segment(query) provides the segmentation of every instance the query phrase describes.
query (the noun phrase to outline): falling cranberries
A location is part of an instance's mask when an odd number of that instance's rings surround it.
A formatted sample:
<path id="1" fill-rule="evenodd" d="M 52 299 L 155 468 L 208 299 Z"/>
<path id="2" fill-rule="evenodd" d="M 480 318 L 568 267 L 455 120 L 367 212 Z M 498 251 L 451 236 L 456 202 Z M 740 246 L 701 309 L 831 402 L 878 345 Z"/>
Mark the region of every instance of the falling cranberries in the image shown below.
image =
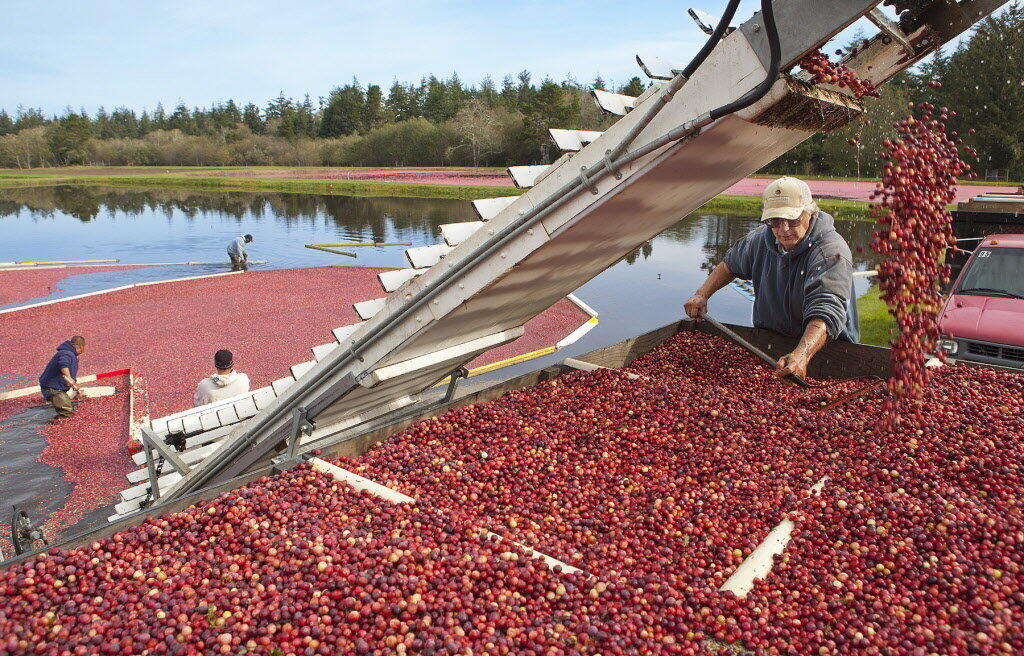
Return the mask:
<path id="1" fill-rule="evenodd" d="M 849 89 L 855 98 L 870 97 L 879 97 L 876 87 L 871 82 L 862 79 L 852 70 L 845 65 L 832 62 L 827 55 L 819 50 L 806 55 L 799 63 L 800 68 L 810 74 L 812 82 L 816 84 L 830 84 L 837 87 Z M 838 50 L 836 54 L 842 54 Z"/>
<path id="2" fill-rule="evenodd" d="M 897 322 L 898 332 L 892 343 L 892 371 L 888 386 L 895 398 L 919 399 L 927 380 L 926 359 L 934 354 L 939 354 L 937 317 L 942 305 L 941 291 L 949 277 L 949 267 L 941 262 L 944 249 L 956 247 L 947 205 L 955 200 L 957 178 L 971 169 L 960 157 L 962 145 L 955 137 L 946 133 L 946 120 L 951 112 L 928 103 L 919 103 L 917 117 L 911 116 L 895 124 L 896 137 L 883 141 L 883 177 L 873 194 L 879 229 L 875 232 L 872 247 L 883 258 L 878 267 L 878 281 L 883 299 Z M 962 152 L 975 154 L 969 147 Z"/>

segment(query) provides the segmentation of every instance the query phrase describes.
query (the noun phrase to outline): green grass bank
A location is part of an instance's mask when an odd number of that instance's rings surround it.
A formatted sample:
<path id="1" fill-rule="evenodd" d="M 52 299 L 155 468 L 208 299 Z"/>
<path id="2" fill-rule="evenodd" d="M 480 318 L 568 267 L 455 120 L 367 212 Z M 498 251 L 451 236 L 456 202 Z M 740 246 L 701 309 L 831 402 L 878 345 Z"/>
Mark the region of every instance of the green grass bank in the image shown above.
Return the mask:
<path id="1" fill-rule="evenodd" d="M 483 198 L 523 194 L 525 190 L 510 186 L 489 186 L 313 179 L 267 178 L 248 178 L 214 175 L 206 176 L 196 173 L 196 168 L 190 168 L 187 175 L 175 174 L 175 169 L 167 169 L 169 173 L 109 174 L 83 174 L 52 169 L 27 172 L 8 169 L 0 170 L 0 188 L 59 185 L 68 185 L 205 190 L 300 193 L 371 197 L 385 196 L 472 200 Z M 760 197 L 719 195 L 699 210 L 709 214 L 741 216 L 758 216 L 761 210 Z M 839 219 L 856 220 L 869 220 L 869 204 L 864 202 L 824 199 L 818 202 L 822 209 Z M 234 167 L 234 170 L 259 170 L 265 167 Z"/>

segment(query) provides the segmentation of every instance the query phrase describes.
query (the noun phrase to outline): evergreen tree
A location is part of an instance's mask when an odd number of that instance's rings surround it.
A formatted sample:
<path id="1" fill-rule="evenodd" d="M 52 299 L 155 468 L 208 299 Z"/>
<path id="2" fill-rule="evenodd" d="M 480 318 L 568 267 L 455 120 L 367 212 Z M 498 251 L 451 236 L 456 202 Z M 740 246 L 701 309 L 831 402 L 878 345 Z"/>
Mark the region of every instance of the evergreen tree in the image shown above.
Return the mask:
<path id="1" fill-rule="evenodd" d="M 242 122 L 246 125 L 253 134 L 263 134 L 265 131 L 265 124 L 256 105 L 252 103 L 248 103 L 243 110 Z"/>
<path id="2" fill-rule="evenodd" d="M 111 112 L 109 123 L 109 128 L 113 136 L 117 138 L 125 138 L 138 137 L 142 134 L 137 117 L 133 110 L 123 107 L 117 107 Z"/>
<path id="3" fill-rule="evenodd" d="M 636 97 L 641 95 L 646 89 L 646 87 L 638 76 L 634 76 L 628 83 L 619 89 L 619 93 Z"/>
<path id="4" fill-rule="evenodd" d="M 104 107 L 100 106 L 97 111 L 94 121 L 94 134 L 100 139 L 111 139 L 114 135 L 110 122 L 110 118 Z"/>
<path id="5" fill-rule="evenodd" d="M 19 131 L 45 125 L 47 121 L 41 109 L 31 108 L 26 108 L 20 105 L 17 108 L 14 121 L 14 131 Z"/>
<path id="6" fill-rule="evenodd" d="M 364 129 L 371 130 L 384 124 L 386 119 L 383 101 L 383 96 L 381 86 L 374 84 L 367 86 L 363 122 Z"/>
<path id="7" fill-rule="evenodd" d="M 88 117 L 83 114 L 69 112 L 64 116 L 56 120 L 48 127 L 46 135 L 47 144 L 57 164 L 64 166 L 87 163 L 87 150 L 86 145 L 92 134 L 92 127 Z"/>
<path id="8" fill-rule="evenodd" d="M 158 130 L 164 130 L 168 128 L 168 123 L 165 111 L 161 103 L 158 103 L 154 111 L 152 119 L 153 129 Z"/>
<path id="9" fill-rule="evenodd" d="M 186 134 L 195 134 L 195 124 L 193 120 L 191 110 L 180 101 L 174 111 L 168 119 L 167 124 L 169 129 L 176 129 Z"/>
<path id="10" fill-rule="evenodd" d="M 513 76 L 505 76 L 502 83 L 502 87 L 499 95 L 502 104 L 508 111 L 515 111 L 518 107 L 518 92 Z"/>
<path id="11" fill-rule="evenodd" d="M 319 133 L 323 137 L 334 137 L 357 133 L 363 129 L 366 103 L 364 92 L 355 78 L 351 84 L 335 88 L 331 93 L 322 114 Z"/>
<path id="12" fill-rule="evenodd" d="M 0 109 L 0 136 L 14 132 L 14 122 L 5 110 Z"/>
<path id="13" fill-rule="evenodd" d="M 477 97 L 481 100 L 488 106 L 492 108 L 497 106 L 499 102 L 499 95 L 494 83 L 490 75 L 486 75 L 483 79 Z"/>
<path id="14" fill-rule="evenodd" d="M 391 121 L 404 121 L 418 116 L 418 111 L 415 105 L 414 99 L 415 95 L 412 90 L 408 87 L 395 80 L 389 89 L 389 93 L 385 103 L 385 109 Z"/>
<path id="15" fill-rule="evenodd" d="M 241 113 L 235 102 L 230 98 L 225 105 L 223 110 L 226 120 L 225 124 L 232 127 L 241 123 L 242 119 Z"/>

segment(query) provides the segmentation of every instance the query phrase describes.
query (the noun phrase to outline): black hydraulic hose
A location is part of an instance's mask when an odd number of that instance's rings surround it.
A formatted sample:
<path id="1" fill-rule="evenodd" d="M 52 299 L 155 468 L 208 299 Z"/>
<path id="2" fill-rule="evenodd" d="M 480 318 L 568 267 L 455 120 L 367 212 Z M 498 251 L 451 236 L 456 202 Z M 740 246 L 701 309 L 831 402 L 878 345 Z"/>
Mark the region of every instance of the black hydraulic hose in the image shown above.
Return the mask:
<path id="1" fill-rule="evenodd" d="M 716 27 L 702 48 L 693 58 L 687 66 L 682 72 L 682 77 L 687 80 L 697 70 L 721 39 L 728 28 L 740 3 L 740 0 L 730 0 L 726 7 L 722 16 Z"/>
<path id="2" fill-rule="evenodd" d="M 710 112 L 711 119 L 715 120 L 745 108 L 756 102 L 766 94 L 777 79 L 781 62 L 781 46 L 778 31 L 773 12 L 772 0 L 761 0 L 761 11 L 769 46 L 770 61 L 766 77 L 759 85 L 740 98 L 733 102 L 722 106 Z"/>
<path id="3" fill-rule="evenodd" d="M 325 373 L 332 376 L 356 359 L 362 359 L 358 354 L 380 334 L 391 328 L 417 311 L 443 289 L 444 285 L 464 270 L 474 267 L 502 243 L 519 235 L 576 195 L 587 186 L 582 178 L 577 178 L 566 183 L 527 212 L 515 223 L 510 223 L 493 235 L 458 268 L 449 268 L 373 331 L 359 338 Z M 606 174 L 662 147 L 686 137 L 715 120 L 712 115 L 719 117 L 751 105 L 765 95 L 777 78 L 781 48 L 770 0 L 762 0 L 762 12 L 768 37 L 772 64 L 764 81 L 738 100 L 676 127 L 665 135 L 619 157 L 613 156 L 595 164 L 594 175 Z M 226 444 L 224 450 L 206 473 L 207 478 L 216 474 L 225 464 L 254 445 L 250 438 Z M 257 415 L 245 432 L 251 434 L 290 412 L 300 400 L 296 397 L 281 404 L 273 413 Z M 177 497 L 203 485 L 204 479 L 193 479 L 175 490 Z M 625 141 L 621 145 L 624 149 L 629 143 Z"/>
<path id="4" fill-rule="evenodd" d="M 617 158 L 624 152 L 640 133 L 668 103 L 679 89 L 684 85 L 691 75 L 706 59 L 720 41 L 735 14 L 741 0 L 729 0 L 722 16 L 715 29 L 703 46 L 683 71 L 676 75 L 659 93 L 662 102 L 653 104 L 639 121 L 633 125 L 615 147 L 611 148 L 606 154 L 609 161 Z"/>

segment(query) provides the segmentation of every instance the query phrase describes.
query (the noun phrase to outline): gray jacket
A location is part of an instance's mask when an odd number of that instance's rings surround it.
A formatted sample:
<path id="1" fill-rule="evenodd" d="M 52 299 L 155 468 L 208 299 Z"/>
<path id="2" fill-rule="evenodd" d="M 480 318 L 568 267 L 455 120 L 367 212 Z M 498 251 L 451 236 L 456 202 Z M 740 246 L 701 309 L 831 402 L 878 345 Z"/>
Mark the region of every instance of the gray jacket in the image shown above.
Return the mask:
<path id="1" fill-rule="evenodd" d="M 240 236 L 230 242 L 227 248 L 227 252 L 229 256 L 238 259 L 247 259 L 247 253 L 245 245 L 246 243 L 244 237 Z"/>
<path id="2" fill-rule="evenodd" d="M 859 338 L 852 278 L 852 259 L 849 247 L 835 229 L 833 216 L 820 211 L 815 214 L 805 237 L 789 252 L 784 252 L 769 227 L 765 225 L 754 229 L 730 248 L 724 261 L 736 277 L 752 281 L 756 296 L 753 309 L 753 325 L 795 337 L 802 335 L 806 324 L 812 317 L 824 320 L 830 338 L 855 341 Z"/>

